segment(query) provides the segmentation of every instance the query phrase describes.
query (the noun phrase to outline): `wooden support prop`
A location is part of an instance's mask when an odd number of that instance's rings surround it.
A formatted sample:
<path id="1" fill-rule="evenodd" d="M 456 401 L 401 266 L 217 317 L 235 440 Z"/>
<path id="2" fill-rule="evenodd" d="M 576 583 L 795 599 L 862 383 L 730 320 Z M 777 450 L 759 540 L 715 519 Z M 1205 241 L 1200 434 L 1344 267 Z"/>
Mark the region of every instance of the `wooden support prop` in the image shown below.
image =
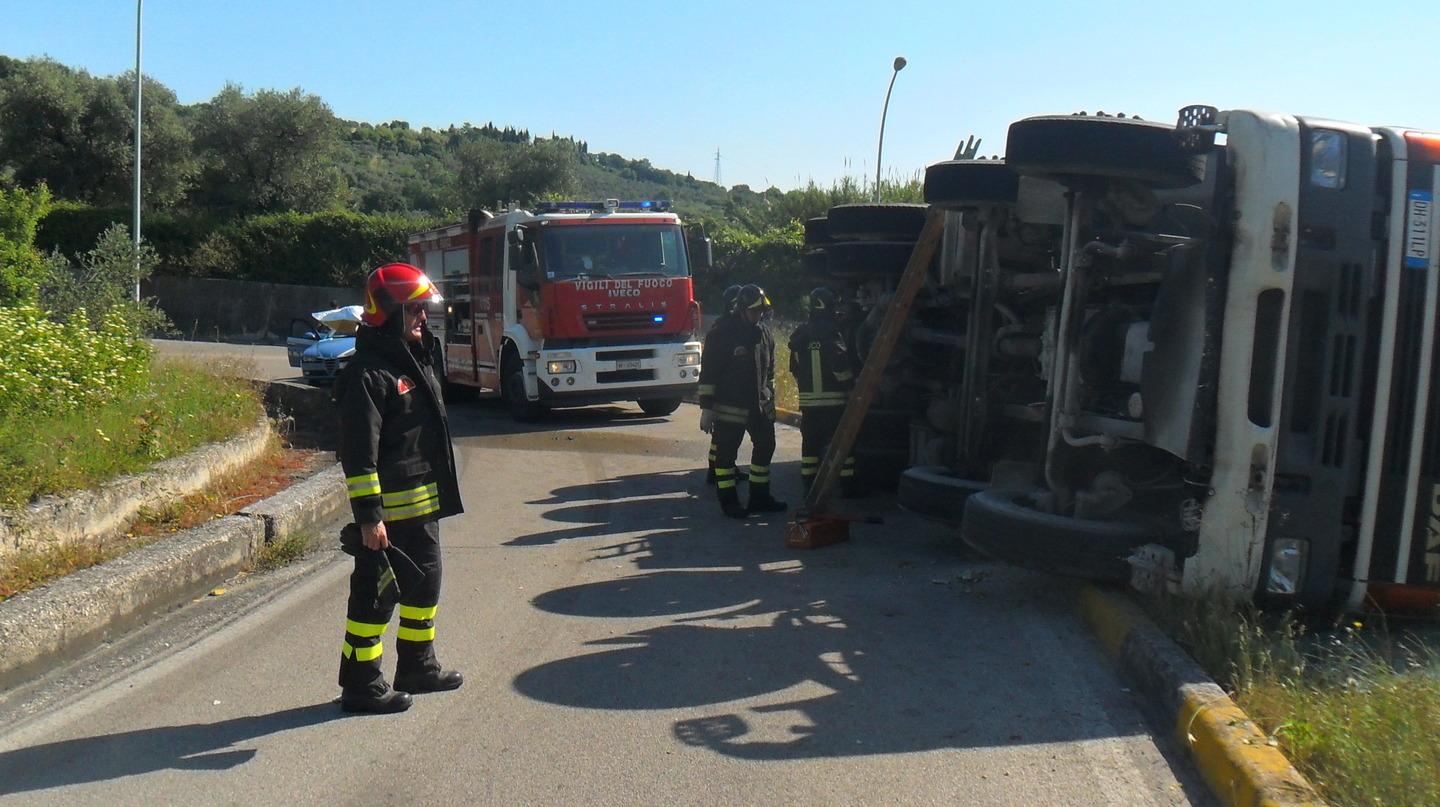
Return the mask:
<path id="1" fill-rule="evenodd" d="M 826 528 L 843 530 L 848 537 L 848 520 L 825 516 L 834 485 L 860 431 L 907 318 L 916 295 L 923 284 L 944 232 L 945 210 L 931 206 L 922 231 L 912 252 L 838 425 L 812 484 L 803 508 L 796 515 L 796 522 L 792 529 L 803 528 L 804 523 L 836 521 L 845 526 Z"/>

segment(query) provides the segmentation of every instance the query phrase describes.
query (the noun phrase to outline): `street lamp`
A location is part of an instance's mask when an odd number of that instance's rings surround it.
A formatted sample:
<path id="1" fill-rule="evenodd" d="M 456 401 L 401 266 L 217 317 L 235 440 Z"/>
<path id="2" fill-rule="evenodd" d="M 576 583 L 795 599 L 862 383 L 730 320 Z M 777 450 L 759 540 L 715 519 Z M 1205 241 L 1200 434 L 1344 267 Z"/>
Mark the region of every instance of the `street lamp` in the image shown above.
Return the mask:
<path id="1" fill-rule="evenodd" d="M 135 279 L 134 298 L 137 303 L 140 299 L 140 280 L 141 206 L 142 89 L 143 85 L 143 75 L 141 71 L 142 16 L 143 0 L 137 0 L 136 34 L 135 101 L 135 151 L 133 217 L 133 237 L 135 252 Z"/>
<path id="2" fill-rule="evenodd" d="M 898 72 L 906 66 L 907 62 L 903 56 L 897 56 L 893 63 L 893 71 L 885 99 L 880 127 L 879 142 L 877 149 L 877 163 L 874 199 L 876 203 L 880 203 L 881 160 L 883 153 L 883 142 L 885 122 L 891 93 Z"/>

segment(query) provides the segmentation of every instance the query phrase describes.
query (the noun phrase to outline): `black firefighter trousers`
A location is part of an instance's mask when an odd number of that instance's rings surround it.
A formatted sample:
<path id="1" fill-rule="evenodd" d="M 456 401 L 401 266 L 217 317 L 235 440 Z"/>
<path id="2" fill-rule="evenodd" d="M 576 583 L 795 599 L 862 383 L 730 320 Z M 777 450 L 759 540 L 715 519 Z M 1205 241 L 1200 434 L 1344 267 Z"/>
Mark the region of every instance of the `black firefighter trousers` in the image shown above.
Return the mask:
<path id="1" fill-rule="evenodd" d="M 735 468 L 741 442 L 747 431 L 752 444 L 751 463 L 749 469 L 750 492 L 752 497 L 762 490 L 765 496 L 769 495 L 769 471 L 776 445 L 774 420 L 757 409 L 750 410 L 747 416 L 721 410 L 717 406 L 717 416 L 712 435 L 716 449 L 715 460 L 718 493 L 722 502 L 735 496 L 736 477 Z"/>
<path id="2" fill-rule="evenodd" d="M 801 474 L 803 483 L 807 492 L 816 475 L 844 412 L 844 406 L 801 407 L 801 420 L 800 427 L 802 442 Z M 840 473 L 842 488 L 848 496 L 858 492 L 858 481 L 855 476 L 855 457 L 851 455 L 846 457 Z"/>
<path id="3" fill-rule="evenodd" d="M 435 621 L 441 582 L 441 567 L 438 520 L 429 519 L 385 521 L 389 541 L 412 559 L 419 571 L 395 553 L 385 553 L 362 550 L 355 559 L 355 567 L 351 575 L 346 627 L 339 672 L 339 684 L 346 693 L 358 695 L 383 695 L 388 689 L 381 668 L 383 648 L 382 636 L 391 620 L 395 604 L 399 604 L 399 625 L 396 639 L 397 675 L 417 675 L 441 669 L 433 648 Z"/>

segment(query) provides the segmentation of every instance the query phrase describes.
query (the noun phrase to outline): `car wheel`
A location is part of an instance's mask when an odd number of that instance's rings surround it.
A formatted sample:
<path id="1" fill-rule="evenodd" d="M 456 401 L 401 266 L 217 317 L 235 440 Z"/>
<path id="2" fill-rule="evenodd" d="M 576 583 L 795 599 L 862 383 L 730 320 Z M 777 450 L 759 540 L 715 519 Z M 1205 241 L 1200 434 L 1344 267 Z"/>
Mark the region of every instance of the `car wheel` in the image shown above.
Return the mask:
<path id="1" fill-rule="evenodd" d="M 518 359 L 508 358 L 505 362 L 502 384 L 502 394 L 507 410 L 515 421 L 524 423 L 535 422 L 543 415 L 545 408 L 540 403 L 528 400 L 525 389 L 523 367 Z"/>
<path id="2" fill-rule="evenodd" d="M 994 205 L 1012 204 L 1016 202 L 1019 188 L 1019 175 L 1002 160 L 956 160 L 933 164 L 926 169 L 923 190 L 926 202 L 947 209 L 970 208 Z"/>
<path id="3" fill-rule="evenodd" d="M 979 552 L 1004 562 L 1061 575 L 1108 582 L 1124 582 L 1130 579 L 1130 568 L 1126 560 L 1134 548 L 1157 541 L 1157 530 L 1152 526 L 1128 521 L 1099 521 L 1046 513 L 1035 509 L 1033 495 L 1025 492 L 992 489 L 970 495 L 965 505 L 961 525 L 961 538 Z"/>
<path id="4" fill-rule="evenodd" d="M 918 238 L 924 226 L 928 205 L 920 204 L 849 204 L 830 207 L 826 217 L 826 227 L 830 238 L 836 240 L 912 241 Z"/>
<path id="5" fill-rule="evenodd" d="M 681 398 L 664 398 L 660 399 L 649 399 L 636 401 L 646 415 L 653 417 L 662 417 L 670 415 L 677 410 L 681 403 Z"/>
<path id="6" fill-rule="evenodd" d="M 906 469 L 900 476 L 897 493 L 898 504 L 904 509 L 932 520 L 955 526 L 961 523 L 966 501 L 974 494 L 989 488 L 986 483 L 959 478 L 950 468 L 942 466 L 916 466 Z"/>
<path id="7" fill-rule="evenodd" d="M 1006 150 L 1006 163 L 1021 174 L 1053 178 L 1062 181 L 1091 177 L 1132 180 L 1169 188 L 1184 187 L 1198 183 L 1204 176 L 1204 157 L 1188 154 L 1181 148 L 1173 127 L 1168 124 L 1125 118 L 1074 115 L 1032 117 L 1013 123 L 1009 128 Z"/>

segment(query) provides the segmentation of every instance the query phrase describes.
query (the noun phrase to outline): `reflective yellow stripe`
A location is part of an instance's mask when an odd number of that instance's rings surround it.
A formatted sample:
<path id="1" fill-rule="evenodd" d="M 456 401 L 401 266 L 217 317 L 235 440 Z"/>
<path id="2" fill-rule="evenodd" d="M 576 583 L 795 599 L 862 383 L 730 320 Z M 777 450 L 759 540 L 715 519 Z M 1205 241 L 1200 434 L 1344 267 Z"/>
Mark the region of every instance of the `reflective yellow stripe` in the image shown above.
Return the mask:
<path id="1" fill-rule="evenodd" d="M 720 489 L 728 489 L 736 487 L 736 481 L 732 479 L 721 479 L 717 481 L 717 487 Z"/>
<path id="2" fill-rule="evenodd" d="M 397 638 L 401 640 L 416 642 L 429 641 L 433 641 L 435 637 L 435 628 L 432 627 L 420 629 L 403 626 L 398 627 Z"/>
<path id="3" fill-rule="evenodd" d="M 744 425 L 748 419 L 748 414 L 717 413 L 716 418 L 719 421 Z"/>
<path id="4" fill-rule="evenodd" d="M 354 487 L 358 483 L 368 482 L 379 483 L 378 473 L 373 472 L 349 477 L 345 480 L 348 486 Z"/>
<path id="5" fill-rule="evenodd" d="M 711 384 L 702 384 L 697 387 L 697 394 L 702 396 L 707 395 L 714 395 L 716 390 L 715 385 Z"/>
<path id="6" fill-rule="evenodd" d="M 352 499 L 381 494 L 381 487 L 376 483 L 373 487 L 358 489 L 353 489 L 348 492 L 348 497 Z"/>
<path id="7" fill-rule="evenodd" d="M 387 566 L 377 581 L 377 593 L 383 593 L 391 584 L 395 582 L 396 578 L 392 567 Z"/>
<path id="8" fill-rule="evenodd" d="M 810 403 L 831 403 L 842 404 L 846 401 L 847 395 L 843 392 L 817 392 L 811 393 L 801 392 L 798 397 L 801 404 Z"/>
<path id="9" fill-rule="evenodd" d="M 840 473 L 840 477 L 845 478 L 854 476 L 855 472 L 853 468 L 844 468 Z"/>
<path id="10" fill-rule="evenodd" d="M 397 507 L 403 505 L 410 504 L 438 495 L 438 486 L 435 482 L 421 487 L 408 490 L 382 494 L 382 504 L 387 507 Z"/>
<path id="11" fill-rule="evenodd" d="M 818 474 L 818 467 L 810 466 L 802 466 L 801 471 L 802 477 L 810 477 Z"/>
<path id="12" fill-rule="evenodd" d="M 715 471 L 716 477 L 725 478 L 735 475 L 736 471 L 734 468 L 720 468 L 716 467 Z"/>
<path id="13" fill-rule="evenodd" d="M 438 611 L 438 606 L 420 607 L 404 605 L 399 605 L 399 617 L 403 619 L 420 620 L 429 620 L 434 619 Z"/>
<path id="14" fill-rule="evenodd" d="M 818 465 L 821 459 L 820 457 L 806 457 L 802 456 L 801 461 L 803 465 Z"/>
<path id="15" fill-rule="evenodd" d="M 389 520 L 402 520 L 417 517 L 438 511 L 441 507 L 438 498 L 434 498 L 410 505 L 392 508 L 388 507 L 384 508 L 384 519 Z"/>
<path id="16" fill-rule="evenodd" d="M 369 473 L 346 478 L 347 491 L 349 498 L 359 498 L 365 496 L 378 495 L 381 491 L 378 473 Z"/>
<path id="17" fill-rule="evenodd" d="M 346 624 L 346 632 L 360 638 L 369 638 L 379 636 L 383 634 L 387 626 L 385 623 L 363 623 L 347 619 Z"/>
<path id="18" fill-rule="evenodd" d="M 822 373 L 822 362 L 820 344 L 817 342 L 812 342 L 809 349 L 811 364 L 811 376 L 812 392 L 819 392 L 824 389 L 824 385 Z"/>
<path id="19" fill-rule="evenodd" d="M 769 467 L 768 465 L 761 465 L 751 464 L 749 469 L 752 474 L 757 473 L 768 473 Z"/>
<path id="20" fill-rule="evenodd" d="M 723 405 L 717 404 L 713 409 L 719 414 L 737 414 L 743 416 L 748 414 L 748 410 L 742 407 L 738 407 L 727 405 Z"/>
<path id="21" fill-rule="evenodd" d="M 848 370 L 838 372 L 834 373 L 836 379 L 840 381 L 848 381 L 853 379 L 853 372 Z"/>
<path id="22" fill-rule="evenodd" d="M 347 642 L 342 644 L 342 653 L 347 658 L 352 658 L 357 661 L 364 662 L 374 661 L 382 656 L 383 650 L 383 644 L 378 643 L 370 647 L 362 647 L 356 648 Z"/>

